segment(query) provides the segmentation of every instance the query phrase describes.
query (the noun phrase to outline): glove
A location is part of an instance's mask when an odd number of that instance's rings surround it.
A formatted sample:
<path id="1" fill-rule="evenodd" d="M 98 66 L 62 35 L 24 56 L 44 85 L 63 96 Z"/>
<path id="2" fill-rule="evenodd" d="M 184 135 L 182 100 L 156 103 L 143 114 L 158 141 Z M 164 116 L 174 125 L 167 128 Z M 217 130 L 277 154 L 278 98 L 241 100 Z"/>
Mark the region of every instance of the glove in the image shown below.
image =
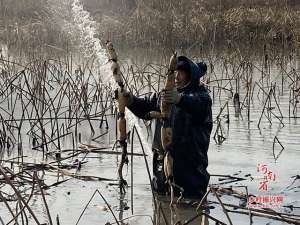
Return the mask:
<path id="1" fill-rule="evenodd" d="M 131 92 L 124 90 L 120 93 L 120 92 L 117 94 L 119 95 L 121 94 L 123 97 L 125 106 L 127 107 L 131 105 L 133 102 L 133 94 Z"/>
<path id="2" fill-rule="evenodd" d="M 164 101 L 168 104 L 175 104 L 179 103 L 180 99 L 181 99 L 181 95 L 178 92 L 176 88 L 171 89 L 173 90 L 163 90 L 162 93 L 162 97 Z"/>

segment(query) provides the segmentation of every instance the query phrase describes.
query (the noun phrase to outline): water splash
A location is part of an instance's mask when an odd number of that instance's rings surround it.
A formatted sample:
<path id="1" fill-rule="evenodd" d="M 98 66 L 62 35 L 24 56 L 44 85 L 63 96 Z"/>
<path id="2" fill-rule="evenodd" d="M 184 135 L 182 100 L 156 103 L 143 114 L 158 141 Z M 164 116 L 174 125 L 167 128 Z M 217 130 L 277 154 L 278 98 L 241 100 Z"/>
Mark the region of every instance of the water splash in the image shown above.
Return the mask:
<path id="1" fill-rule="evenodd" d="M 79 0 L 74 0 L 72 4 L 72 9 L 75 23 L 79 32 L 79 36 L 81 47 L 86 52 L 88 57 L 94 55 L 96 55 L 98 62 L 101 66 L 105 65 L 108 61 L 108 57 L 107 57 L 105 48 L 101 43 L 99 39 L 95 37 L 96 35 L 96 26 L 95 28 L 96 23 L 91 17 L 89 13 L 90 12 L 85 11 L 82 4 Z"/>
<path id="2" fill-rule="evenodd" d="M 4 58 L 8 58 L 8 46 L 6 44 L 0 43 L 0 58 L 3 57 Z"/>
<path id="3" fill-rule="evenodd" d="M 74 25 L 75 25 L 79 35 L 80 47 L 84 52 L 86 57 L 96 56 L 100 69 L 100 77 L 103 85 L 109 83 L 115 90 L 117 87 L 116 82 L 114 82 L 110 69 L 110 65 L 108 62 L 108 56 L 105 47 L 101 42 L 96 36 L 96 23 L 91 17 L 89 13 L 83 7 L 82 3 L 78 0 L 74 0 L 72 4 L 72 9 L 74 21 Z M 133 113 L 126 109 L 126 116 L 128 125 L 131 130 L 135 126 L 137 130 L 141 137 L 142 141 L 145 146 L 148 153 L 151 152 L 150 146 L 145 137 L 144 132 L 142 128 L 139 124 L 137 118 L 133 114 Z M 106 75 L 109 74 L 109 76 Z"/>

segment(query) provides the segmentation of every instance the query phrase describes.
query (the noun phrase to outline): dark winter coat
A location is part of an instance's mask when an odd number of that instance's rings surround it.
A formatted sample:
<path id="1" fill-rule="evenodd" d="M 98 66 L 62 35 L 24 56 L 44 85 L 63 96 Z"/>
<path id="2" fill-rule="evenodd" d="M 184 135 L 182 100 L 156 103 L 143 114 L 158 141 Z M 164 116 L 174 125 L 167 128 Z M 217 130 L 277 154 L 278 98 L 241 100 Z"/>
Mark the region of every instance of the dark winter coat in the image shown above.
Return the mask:
<path id="1" fill-rule="evenodd" d="M 183 195 L 186 197 L 192 197 L 201 198 L 206 191 L 210 177 L 207 171 L 208 161 L 207 153 L 213 124 L 211 107 L 212 103 L 211 99 L 205 87 L 199 85 L 199 80 L 197 76 L 197 79 L 192 79 L 192 82 L 185 88 L 178 90 L 182 96 L 180 102 L 173 107 L 171 112 L 172 144 L 170 150 L 171 155 L 174 161 L 173 166 L 173 170 L 174 180 L 176 184 L 184 189 Z M 165 178 L 163 174 L 163 161 L 160 156 L 163 152 L 160 134 L 161 122 L 157 119 L 152 148 L 154 153 L 153 158 L 153 175 L 154 173 L 153 185 L 156 190 L 161 193 L 166 190 L 165 182 Z M 148 98 L 143 98 L 133 97 L 133 103 L 128 107 L 138 118 L 147 119 L 147 114 L 151 111 L 160 111 L 159 106 L 160 96 L 155 94 Z"/>

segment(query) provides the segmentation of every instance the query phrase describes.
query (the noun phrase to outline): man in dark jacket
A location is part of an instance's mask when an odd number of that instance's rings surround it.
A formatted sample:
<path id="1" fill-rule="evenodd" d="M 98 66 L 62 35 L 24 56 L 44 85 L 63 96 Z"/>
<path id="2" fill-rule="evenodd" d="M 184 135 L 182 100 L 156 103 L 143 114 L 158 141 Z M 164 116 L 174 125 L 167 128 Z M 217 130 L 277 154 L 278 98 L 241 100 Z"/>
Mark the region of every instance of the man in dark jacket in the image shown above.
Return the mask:
<path id="1" fill-rule="evenodd" d="M 205 87 L 200 85 L 200 79 L 206 72 L 207 68 L 204 63 L 196 64 L 184 56 L 178 56 L 175 74 L 175 86 L 177 87 L 170 91 L 163 91 L 159 94 L 154 94 L 149 98 L 142 99 L 129 94 L 127 108 L 133 112 L 137 117 L 148 120 L 150 111 L 159 111 L 159 103 L 161 98 L 164 98 L 167 103 L 173 104 L 171 114 L 172 142 L 170 153 L 173 159 L 173 176 L 175 184 L 183 190 L 183 196 L 190 198 L 202 198 L 206 191 L 210 177 L 207 171 L 208 161 L 207 153 L 212 129 L 212 113 L 211 109 L 212 101 Z M 163 161 L 164 151 L 161 144 L 161 136 L 160 132 L 161 124 L 160 120 L 156 120 L 154 138 L 152 147 L 153 151 L 153 186 L 156 191 L 160 193 L 165 193 L 167 189 L 163 169 Z M 180 188 L 174 192 L 178 195 Z"/>

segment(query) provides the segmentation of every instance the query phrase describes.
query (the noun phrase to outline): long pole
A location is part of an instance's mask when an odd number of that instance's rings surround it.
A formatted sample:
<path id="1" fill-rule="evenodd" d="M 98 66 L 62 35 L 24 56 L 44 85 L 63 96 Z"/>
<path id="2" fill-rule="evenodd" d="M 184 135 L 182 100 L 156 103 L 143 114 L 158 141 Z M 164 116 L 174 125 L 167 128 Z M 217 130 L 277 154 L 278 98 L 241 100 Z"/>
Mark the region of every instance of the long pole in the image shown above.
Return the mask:
<path id="1" fill-rule="evenodd" d="M 128 163 L 127 150 L 127 143 L 126 138 L 127 136 L 126 129 L 125 106 L 126 100 L 123 94 L 125 90 L 122 75 L 121 73 L 117 55 L 112 43 L 108 40 L 106 44 L 107 51 L 109 58 L 110 63 L 111 61 L 111 68 L 113 75 L 113 77 L 118 86 L 118 87 L 115 91 L 115 98 L 117 101 L 118 114 L 117 115 L 117 136 L 117 140 L 119 143 L 122 149 L 121 161 L 118 168 L 118 172 L 120 184 L 120 192 L 123 193 L 125 192 L 125 187 L 127 184 L 126 180 L 123 177 L 123 172 L 122 174 L 123 167 L 125 163 Z"/>

